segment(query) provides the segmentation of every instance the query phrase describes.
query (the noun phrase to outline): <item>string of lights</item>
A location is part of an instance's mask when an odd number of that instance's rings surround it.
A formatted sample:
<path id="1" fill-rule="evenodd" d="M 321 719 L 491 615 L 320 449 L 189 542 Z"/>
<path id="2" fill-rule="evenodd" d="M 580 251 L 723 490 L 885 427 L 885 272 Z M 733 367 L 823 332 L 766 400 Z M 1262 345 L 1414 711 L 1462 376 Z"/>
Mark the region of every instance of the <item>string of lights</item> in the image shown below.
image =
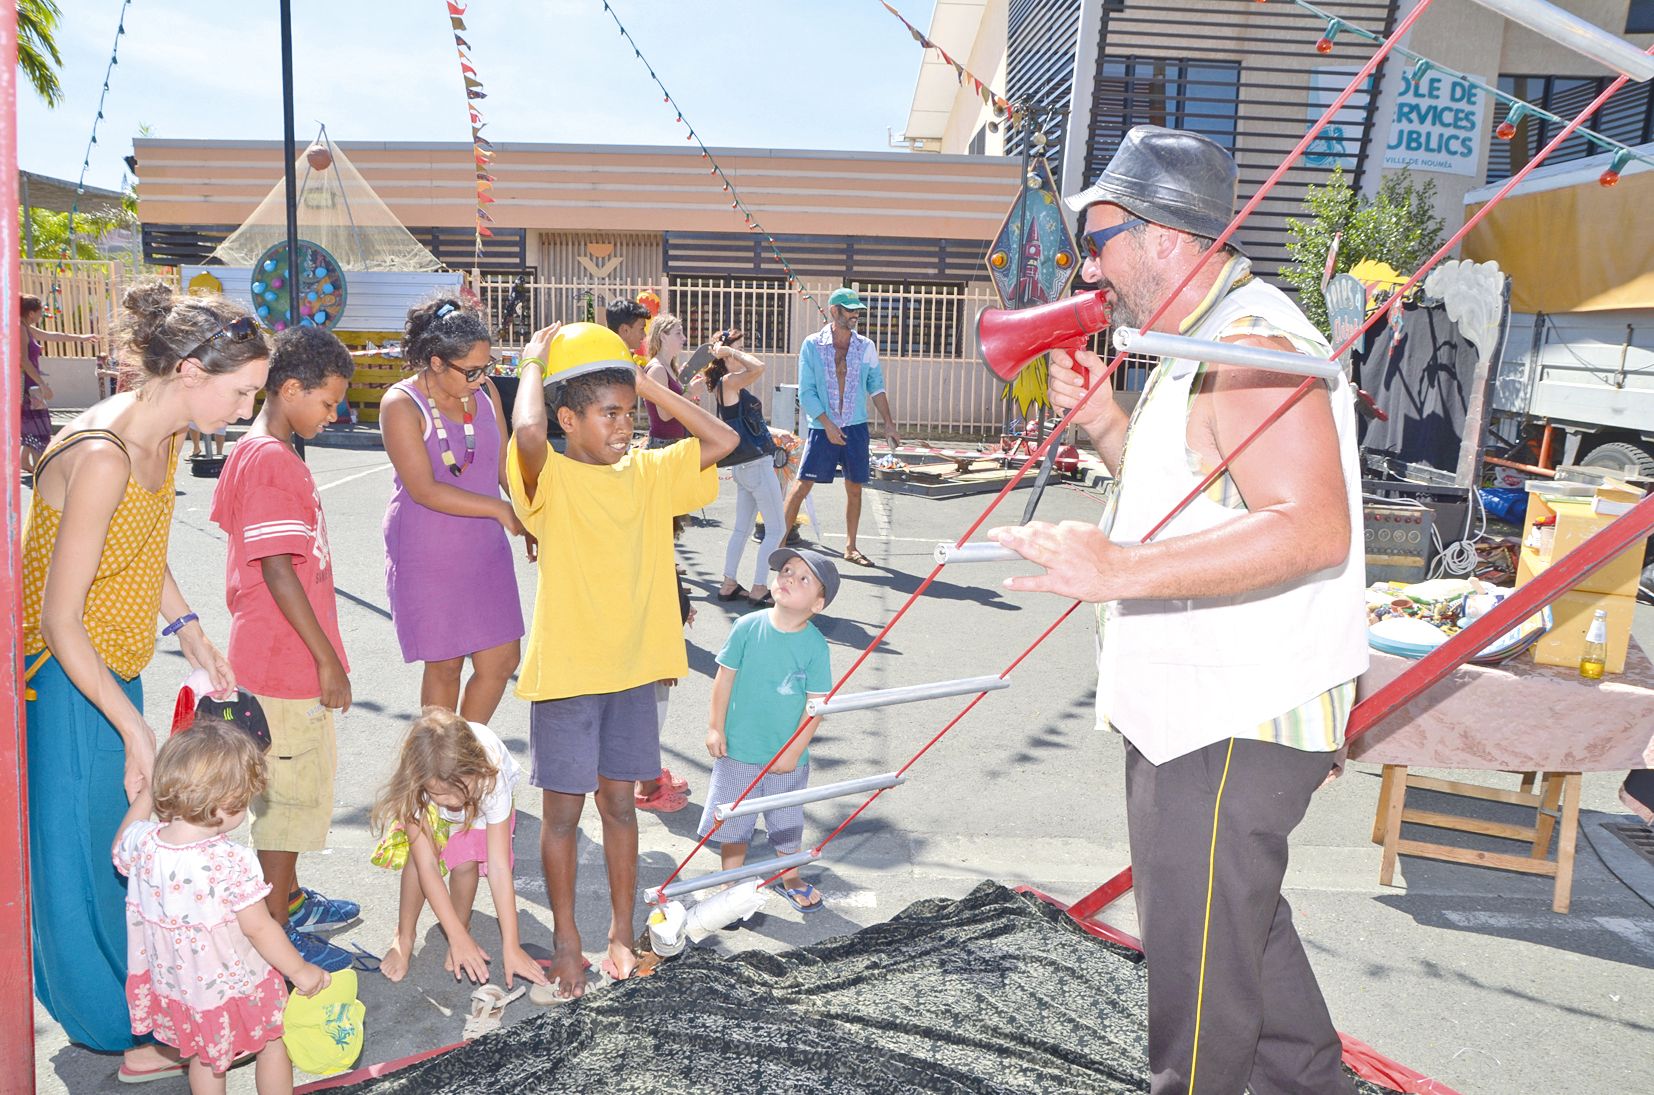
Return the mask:
<path id="1" fill-rule="evenodd" d="M 54 269 L 48 307 L 54 317 L 61 312 L 61 275 L 69 271 L 68 262 L 74 254 L 75 230 L 79 202 L 85 191 L 85 182 L 93 149 L 98 143 L 98 127 L 105 117 L 104 108 L 110 89 L 113 71 L 118 63 L 119 44 L 125 34 L 124 17 L 132 0 L 123 0 L 96 112 L 83 158 L 74 195 L 68 212 L 67 229 L 58 264 Z"/>
<path id="2" fill-rule="evenodd" d="M 1451 68 L 1398 44 L 1391 48 L 1392 54 L 1413 62 L 1412 81 L 1418 85 L 1431 71 L 1479 88 L 1495 100 L 1506 104 L 1507 114 L 1494 131 L 1499 139 L 1509 141 L 1517 135 L 1519 125 L 1527 118 L 1539 119 L 1560 128 L 1570 121 L 1471 75 Z M 1296 6 L 1325 23 L 1324 33 L 1315 43 L 1315 50 L 1322 55 L 1330 54 L 1340 33 L 1346 32 L 1376 45 L 1386 42 L 1385 36 L 1343 20 L 1306 0 L 1289 0 Z M 1599 148 L 1613 154 L 1610 166 L 1598 178 L 1603 186 L 1614 186 L 1625 168 L 1633 158 L 1654 166 L 1654 158 L 1609 137 L 1580 125 L 1573 132 Z"/>
<path id="3" fill-rule="evenodd" d="M 743 199 L 734 183 L 691 123 L 687 120 L 683 109 L 664 84 L 609 2 L 604 0 L 603 8 L 611 17 L 620 33 L 663 96 L 663 102 L 674 109 L 677 123 L 685 127 L 685 140 L 694 143 L 709 166 L 709 175 L 720 180 L 722 191 L 730 196 L 730 209 L 742 213 L 747 230 L 759 233 L 765 244 L 786 275 L 788 283 L 826 319 L 828 314 L 819 301 L 804 287 L 795 270 L 782 253 L 774 236 L 765 229 L 750 205 Z"/>

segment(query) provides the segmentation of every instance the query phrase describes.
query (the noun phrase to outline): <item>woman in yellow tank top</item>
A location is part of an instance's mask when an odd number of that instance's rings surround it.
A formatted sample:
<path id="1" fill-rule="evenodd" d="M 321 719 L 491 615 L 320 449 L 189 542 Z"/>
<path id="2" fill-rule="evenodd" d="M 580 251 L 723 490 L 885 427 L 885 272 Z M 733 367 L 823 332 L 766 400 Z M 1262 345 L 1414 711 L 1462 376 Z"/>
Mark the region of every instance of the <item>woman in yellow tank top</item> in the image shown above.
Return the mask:
<path id="1" fill-rule="evenodd" d="M 227 661 L 208 639 L 166 565 L 179 441 L 190 421 L 214 430 L 250 413 L 267 373 L 269 350 L 261 331 L 242 308 L 218 298 L 176 297 L 167 286 L 155 282 L 127 290 L 115 346 L 133 388 L 97 404 L 66 426 L 38 462 L 23 547 L 31 900 L 36 995 L 74 1042 L 105 1052 L 125 1052 L 120 1078 L 133 1080 L 179 1069 L 177 1059 L 133 1035 L 126 997 L 125 881 L 111 866 L 111 847 L 129 800 L 148 782 L 156 749 L 155 733 L 143 718 L 139 674 L 153 656 L 158 619 L 165 620 L 191 666 L 206 669 L 220 688 L 234 687 Z"/>

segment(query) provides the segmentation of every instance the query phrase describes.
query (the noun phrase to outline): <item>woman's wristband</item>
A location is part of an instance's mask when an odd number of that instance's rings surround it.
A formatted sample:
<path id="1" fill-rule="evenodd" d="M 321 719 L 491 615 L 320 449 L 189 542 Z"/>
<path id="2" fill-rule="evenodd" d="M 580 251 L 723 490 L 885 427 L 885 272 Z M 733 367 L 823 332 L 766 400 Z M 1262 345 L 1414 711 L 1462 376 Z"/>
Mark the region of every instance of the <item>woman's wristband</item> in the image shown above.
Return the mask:
<path id="1" fill-rule="evenodd" d="M 177 633 L 190 623 L 198 621 L 199 617 L 194 612 L 189 612 L 172 621 L 163 628 L 161 632 L 163 636 L 171 636 Z"/>

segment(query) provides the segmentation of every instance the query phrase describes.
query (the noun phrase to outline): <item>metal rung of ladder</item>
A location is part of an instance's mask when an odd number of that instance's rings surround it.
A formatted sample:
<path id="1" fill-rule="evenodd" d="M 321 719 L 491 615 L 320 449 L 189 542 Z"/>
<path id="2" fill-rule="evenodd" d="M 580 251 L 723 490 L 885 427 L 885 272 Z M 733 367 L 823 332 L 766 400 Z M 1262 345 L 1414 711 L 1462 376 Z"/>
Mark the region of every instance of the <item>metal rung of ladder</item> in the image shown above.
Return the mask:
<path id="1" fill-rule="evenodd" d="M 645 892 L 645 902 L 652 905 L 675 899 L 684 895 L 734 882 L 781 872 L 811 862 L 821 854 L 813 848 L 792 854 L 716 872 L 696 879 L 676 882 L 662 888 L 655 888 Z"/>
<path id="2" fill-rule="evenodd" d="M 812 700 L 807 703 L 807 713 L 814 717 L 959 695 L 999 690 L 1010 687 L 1009 679 L 997 676 L 984 676 L 893 688 L 846 695 L 827 700 Z"/>
<path id="3" fill-rule="evenodd" d="M 944 543 L 938 544 L 933 553 L 934 561 L 939 564 L 1002 562 L 1013 561 L 1023 561 L 1023 557 L 1013 549 L 989 542 L 975 542 L 962 545 Z"/>
<path id="4" fill-rule="evenodd" d="M 1116 327 L 1112 335 L 1114 347 L 1136 354 L 1187 359 L 1257 368 L 1331 380 L 1343 374 L 1339 361 L 1299 353 L 1273 350 L 1248 345 Z"/>
<path id="5" fill-rule="evenodd" d="M 885 789 L 905 783 L 909 777 L 893 772 L 775 794 L 751 798 L 735 803 L 717 804 L 714 809 L 715 819 L 721 822 L 732 818 L 854 794 Z"/>

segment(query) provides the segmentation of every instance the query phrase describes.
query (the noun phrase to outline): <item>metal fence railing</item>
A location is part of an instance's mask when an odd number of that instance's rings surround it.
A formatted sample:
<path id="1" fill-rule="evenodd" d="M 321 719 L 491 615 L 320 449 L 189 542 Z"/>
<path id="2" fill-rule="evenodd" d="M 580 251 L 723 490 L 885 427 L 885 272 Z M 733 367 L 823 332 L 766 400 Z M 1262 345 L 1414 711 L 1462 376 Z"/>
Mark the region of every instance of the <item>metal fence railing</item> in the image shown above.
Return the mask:
<path id="1" fill-rule="evenodd" d="M 484 276 L 478 292 L 502 348 L 519 347 L 533 330 L 553 320 L 601 319 L 607 301 L 652 287 L 662 298 L 662 309 L 683 319 L 692 347 L 733 326 L 745 332 L 745 347 L 766 362 L 771 376 L 758 393 L 769 411 L 777 385 L 797 384 L 798 345 L 825 323 L 818 307 L 841 282 L 833 279 L 800 279 L 814 303 L 780 278 L 669 278 L 664 275 L 634 284 L 593 285 L 568 282 L 517 282 L 510 278 Z M 981 364 L 975 329 L 978 313 L 999 303 L 987 283 L 896 284 L 867 282 L 855 285 L 869 309 L 861 328 L 878 346 L 890 400 L 904 435 L 918 437 L 996 437 L 1006 418 L 999 383 Z"/>

